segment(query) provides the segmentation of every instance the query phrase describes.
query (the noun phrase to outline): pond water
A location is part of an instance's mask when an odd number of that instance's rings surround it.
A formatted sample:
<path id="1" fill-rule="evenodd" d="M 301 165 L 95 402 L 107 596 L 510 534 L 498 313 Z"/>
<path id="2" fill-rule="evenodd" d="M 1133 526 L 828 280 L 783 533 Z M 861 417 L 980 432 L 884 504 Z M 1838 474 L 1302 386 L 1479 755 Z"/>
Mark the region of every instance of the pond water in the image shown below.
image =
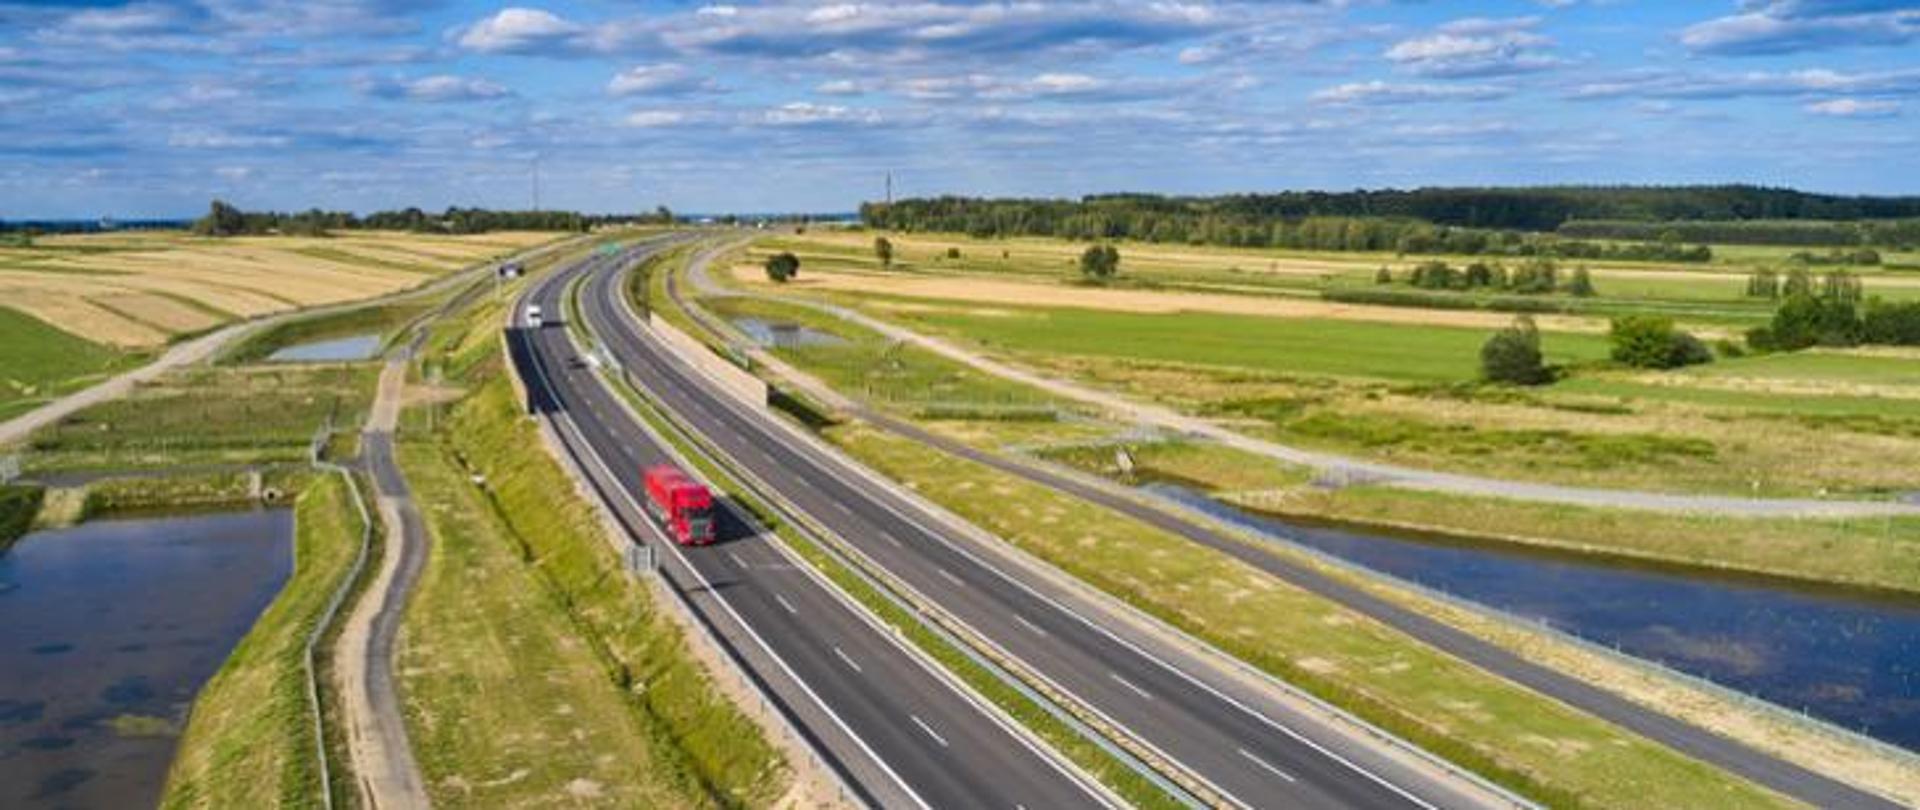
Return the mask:
<path id="1" fill-rule="evenodd" d="M 740 317 L 732 319 L 732 323 L 759 345 L 771 348 L 789 348 L 805 346 L 825 346 L 846 344 L 846 340 L 840 336 L 792 322 L 753 317 Z"/>
<path id="2" fill-rule="evenodd" d="M 293 519 L 288 509 L 98 521 L 73 528 L 27 534 L 0 557 L 0 808 L 130 808 L 156 805 L 188 707 L 197 692 L 280 589 L 291 572 Z"/>
<path id="3" fill-rule="evenodd" d="M 343 362 L 369 359 L 377 352 L 382 342 L 380 334 L 365 334 L 334 339 L 298 344 L 280 348 L 268 356 L 267 360 L 273 362 Z"/>
<path id="4" fill-rule="evenodd" d="M 1920 599 L 1873 595 L 1845 589 L 1813 587 L 1765 579 L 1606 561 L 1565 553 L 1494 544 L 1308 526 L 1247 512 L 1186 487 L 1149 483 L 1146 490 L 1239 525 L 1569 633 L 1872 736 L 1920 752 Z"/>

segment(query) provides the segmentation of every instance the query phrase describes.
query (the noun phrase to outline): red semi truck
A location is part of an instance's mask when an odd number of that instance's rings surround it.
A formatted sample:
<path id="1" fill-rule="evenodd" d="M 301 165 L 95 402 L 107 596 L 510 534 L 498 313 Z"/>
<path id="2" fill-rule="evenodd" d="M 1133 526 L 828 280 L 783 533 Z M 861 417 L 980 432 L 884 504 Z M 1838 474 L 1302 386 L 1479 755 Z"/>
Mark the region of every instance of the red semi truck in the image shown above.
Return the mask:
<path id="1" fill-rule="evenodd" d="M 675 466 L 659 465 L 644 470 L 647 511 L 659 522 L 674 541 L 681 545 L 705 545 L 713 542 L 712 495 L 705 486 L 693 480 Z"/>

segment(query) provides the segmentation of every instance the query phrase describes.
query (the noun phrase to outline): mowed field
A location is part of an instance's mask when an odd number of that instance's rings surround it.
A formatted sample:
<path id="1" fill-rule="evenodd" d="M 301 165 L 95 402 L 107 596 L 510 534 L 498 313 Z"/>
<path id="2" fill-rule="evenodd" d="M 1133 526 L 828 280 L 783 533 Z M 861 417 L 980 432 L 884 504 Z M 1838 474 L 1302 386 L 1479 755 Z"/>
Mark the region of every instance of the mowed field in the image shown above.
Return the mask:
<path id="1" fill-rule="evenodd" d="M 1122 282 L 1106 286 L 1080 285 L 1071 258 L 1083 246 L 1061 240 L 991 240 L 887 234 L 896 246 L 894 269 L 886 271 L 872 255 L 873 233 L 811 233 L 765 240 L 732 268 L 732 280 L 745 290 L 828 301 L 1060 377 L 1171 407 L 1280 443 L 1436 470 L 1563 484 L 1644 490 L 1779 496 L 1906 497 L 1920 484 L 1920 354 L 1910 350 L 1856 349 L 1742 356 L 1723 348 L 1712 364 L 1668 372 L 1627 369 L 1611 362 L 1603 314 L 1539 316 L 1544 354 L 1563 374 L 1554 385 L 1522 389 L 1480 384 L 1479 351 L 1488 336 L 1515 317 L 1506 312 L 1351 304 L 1267 289 L 1185 286 L 1142 277 L 1168 271 L 1187 248 L 1122 243 Z M 1647 284 L 1597 284 L 1608 307 L 1646 306 L 1665 296 L 1666 270 L 1632 269 Z M 1771 302 L 1743 299 L 1741 277 L 1724 271 L 1693 294 L 1765 321 Z M 774 287 L 754 261 L 781 248 L 795 250 L 804 261 L 797 281 Z M 1269 252 L 1193 248 L 1189 261 L 1252 265 Z M 846 349 L 816 347 L 783 352 L 816 369 L 853 361 Z M 1709 342 L 1737 336 L 1740 320 L 1706 329 L 1684 318 L 1681 323 Z M 830 379 L 867 379 L 870 375 L 826 374 Z"/>
<path id="2" fill-rule="evenodd" d="M 182 232 L 126 232 L 42 237 L 31 246 L 0 248 L 0 303 L 64 331 L 110 347 L 132 349 L 158 346 L 174 336 L 204 330 L 228 321 L 292 309 L 372 297 L 418 285 L 438 275 L 553 239 L 552 233 L 505 232 L 466 237 L 386 232 L 350 232 L 330 237 L 269 237 L 201 238 Z"/>

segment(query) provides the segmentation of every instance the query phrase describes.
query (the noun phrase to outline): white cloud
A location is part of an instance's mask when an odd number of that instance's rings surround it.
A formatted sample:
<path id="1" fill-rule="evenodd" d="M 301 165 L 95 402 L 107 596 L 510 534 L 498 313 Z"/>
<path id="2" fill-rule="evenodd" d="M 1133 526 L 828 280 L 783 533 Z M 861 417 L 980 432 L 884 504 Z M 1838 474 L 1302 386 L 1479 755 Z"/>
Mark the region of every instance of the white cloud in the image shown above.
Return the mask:
<path id="1" fill-rule="evenodd" d="M 1564 63 L 1550 52 L 1554 41 L 1532 30 L 1540 24 L 1538 16 L 1506 19 L 1466 18 L 1444 24 L 1431 34 L 1398 42 L 1385 52 L 1386 58 L 1417 74 L 1438 77 L 1474 77 L 1507 75 L 1551 69 Z"/>
<path id="2" fill-rule="evenodd" d="M 564 45 L 585 32 L 585 27 L 568 21 L 546 10 L 511 7 L 502 10 L 459 31 L 456 41 L 462 48 L 485 53 L 529 53 L 545 51 Z"/>
<path id="3" fill-rule="evenodd" d="M 674 110 L 637 110 L 626 116 L 622 121 L 626 126 L 637 128 L 658 128 L 675 126 L 687 122 L 690 118 L 685 112 Z"/>
<path id="4" fill-rule="evenodd" d="M 684 66 L 676 63 L 662 63 L 636 66 L 615 75 L 608 83 L 607 90 L 613 96 L 648 95 L 677 95 L 718 90 L 717 86 L 711 79 L 694 74 Z"/>
<path id="5" fill-rule="evenodd" d="M 880 123 L 882 119 L 878 111 L 869 109 L 859 109 L 838 105 L 825 105 L 808 102 L 792 102 L 766 111 L 762 117 L 764 123 L 776 126 L 803 126 L 844 124 L 849 125 L 868 125 Z"/>
<path id="6" fill-rule="evenodd" d="M 1902 105 L 1898 102 L 1887 100 L 1865 100 L 1853 98 L 1838 98 L 1825 101 L 1809 103 L 1802 108 L 1809 113 L 1823 116 L 1845 118 L 1878 118 L 1891 117 L 1899 114 Z"/>
<path id="7" fill-rule="evenodd" d="M 1886 71 L 1846 72 L 1829 69 L 1812 69 L 1784 72 L 1755 71 L 1701 74 L 1662 70 L 1639 71 L 1575 86 L 1567 95 L 1572 99 L 1617 98 L 1621 97 L 1715 99 L 1760 96 L 1833 95 L 1843 94 L 1884 96 L 1920 94 L 1920 67 Z"/>
<path id="8" fill-rule="evenodd" d="M 490 80 L 446 74 L 409 79 L 383 79 L 364 77 L 355 80 L 354 87 L 359 93 L 376 98 L 401 99 L 428 102 L 450 102 L 479 101 L 503 98 L 512 94 L 508 88 Z"/>
<path id="9" fill-rule="evenodd" d="M 1920 8 L 1897 0 L 1841 0 L 1837 3 L 1802 0 L 1753 0 L 1744 4 L 1742 13 L 1707 20 L 1682 30 L 1679 41 L 1694 52 L 1728 55 L 1768 55 L 1857 46 L 1899 46 L 1920 39 Z"/>
<path id="10" fill-rule="evenodd" d="M 1455 101 L 1481 101 L 1501 98 L 1511 93 L 1505 88 L 1489 85 L 1466 85 L 1413 83 L 1407 84 L 1391 83 L 1375 80 L 1366 82 L 1348 83 L 1320 90 L 1312 95 L 1311 100 L 1323 104 L 1386 104 Z"/>

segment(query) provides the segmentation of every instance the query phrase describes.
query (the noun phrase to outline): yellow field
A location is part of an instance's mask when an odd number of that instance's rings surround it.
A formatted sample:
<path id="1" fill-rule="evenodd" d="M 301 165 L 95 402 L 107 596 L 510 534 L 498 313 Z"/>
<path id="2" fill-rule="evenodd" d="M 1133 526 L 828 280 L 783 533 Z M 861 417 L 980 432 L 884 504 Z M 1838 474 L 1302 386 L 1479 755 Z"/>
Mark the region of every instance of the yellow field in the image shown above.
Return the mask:
<path id="1" fill-rule="evenodd" d="M 465 237 L 384 232 L 346 232 L 326 238 L 268 236 L 210 239 L 179 232 L 128 232 L 44 237 L 26 248 L 0 248 L 0 305 L 11 306 L 85 339 L 124 348 L 153 347 L 174 335 L 201 330 L 231 320 L 297 308 L 373 297 L 420 285 L 434 276 L 502 256 L 556 237 L 553 233 L 505 232 Z"/>
<path id="2" fill-rule="evenodd" d="M 1305 298 L 1089 287 L 1057 282 L 1003 280 L 956 276 L 912 276 L 808 269 L 783 287 L 787 289 L 876 294 L 928 300 L 1009 306 L 1060 306 L 1123 312 L 1160 314 L 1192 312 L 1291 318 L 1317 318 L 1401 324 L 1496 329 L 1512 323 L 1514 315 L 1490 311 L 1424 309 L 1341 303 Z M 1602 318 L 1544 314 L 1534 318 L 1543 331 L 1603 333 L 1608 323 Z M 735 282 L 765 288 L 773 286 L 758 265 L 740 264 L 730 268 Z"/>

